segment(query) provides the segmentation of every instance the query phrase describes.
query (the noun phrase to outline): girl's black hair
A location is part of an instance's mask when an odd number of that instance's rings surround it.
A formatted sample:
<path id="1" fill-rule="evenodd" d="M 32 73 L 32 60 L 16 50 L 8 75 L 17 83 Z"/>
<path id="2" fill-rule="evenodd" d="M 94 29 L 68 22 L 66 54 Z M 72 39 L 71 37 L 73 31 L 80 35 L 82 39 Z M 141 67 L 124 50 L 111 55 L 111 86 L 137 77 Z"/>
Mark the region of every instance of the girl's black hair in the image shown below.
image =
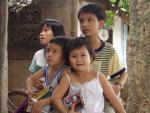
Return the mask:
<path id="1" fill-rule="evenodd" d="M 40 33 L 45 25 L 48 27 L 51 27 L 52 31 L 54 35 L 54 37 L 59 36 L 65 36 L 65 30 L 63 25 L 60 21 L 52 19 L 44 19 L 46 20 L 42 21 L 40 28 Z"/>
<path id="2" fill-rule="evenodd" d="M 81 47 L 86 47 L 89 53 L 92 60 L 92 62 L 95 58 L 95 52 L 91 45 L 91 44 L 88 38 L 84 37 L 76 37 L 78 38 L 74 38 L 69 40 L 65 49 L 65 58 L 66 64 L 70 66 L 69 56 L 71 52 L 72 51 Z"/>
<path id="3" fill-rule="evenodd" d="M 80 16 L 82 13 L 91 13 L 95 15 L 98 19 L 99 20 L 105 20 L 106 18 L 106 14 L 105 10 L 98 5 L 94 3 L 89 3 L 91 4 L 87 4 L 83 6 L 82 6 L 78 12 L 78 20 Z"/>

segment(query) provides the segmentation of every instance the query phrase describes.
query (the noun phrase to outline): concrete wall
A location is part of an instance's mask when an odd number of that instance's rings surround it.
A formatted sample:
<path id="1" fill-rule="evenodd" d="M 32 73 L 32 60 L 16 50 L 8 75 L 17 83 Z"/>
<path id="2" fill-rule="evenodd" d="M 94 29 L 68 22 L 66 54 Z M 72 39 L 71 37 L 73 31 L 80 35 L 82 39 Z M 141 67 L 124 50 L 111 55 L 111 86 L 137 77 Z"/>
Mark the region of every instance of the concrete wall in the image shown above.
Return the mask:
<path id="1" fill-rule="evenodd" d="M 128 34 L 128 30 L 127 25 L 124 24 L 120 17 L 116 16 L 114 18 L 113 33 L 113 44 L 119 55 L 122 60 L 122 61 L 126 66 L 126 50 L 127 42 Z"/>

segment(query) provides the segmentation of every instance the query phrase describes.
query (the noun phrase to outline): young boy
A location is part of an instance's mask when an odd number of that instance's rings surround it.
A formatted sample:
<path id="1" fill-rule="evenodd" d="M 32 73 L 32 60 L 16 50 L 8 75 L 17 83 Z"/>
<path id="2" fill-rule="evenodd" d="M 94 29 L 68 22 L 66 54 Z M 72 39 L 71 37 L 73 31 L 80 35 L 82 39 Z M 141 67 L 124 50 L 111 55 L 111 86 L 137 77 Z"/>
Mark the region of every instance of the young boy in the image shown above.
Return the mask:
<path id="1" fill-rule="evenodd" d="M 80 23 L 80 27 L 83 34 L 89 39 L 92 44 L 92 46 L 95 50 L 96 54 L 96 60 L 92 63 L 91 67 L 96 71 L 100 71 L 105 75 L 109 77 L 111 77 L 112 73 L 114 75 L 121 75 L 118 77 L 118 81 L 114 84 L 112 86 L 117 96 L 118 95 L 119 95 L 121 90 L 123 87 L 126 81 L 128 76 L 126 70 L 125 66 L 123 66 L 120 60 L 116 51 L 112 45 L 106 42 L 103 42 L 99 36 L 99 30 L 104 27 L 104 21 L 106 17 L 106 14 L 104 10 L 96 4 L 87 4 L 80 8 L 79 12 L 78 13 L 78 18 Z M 104 113 L 114 113 L 114 110 L 106 101 Z"/>

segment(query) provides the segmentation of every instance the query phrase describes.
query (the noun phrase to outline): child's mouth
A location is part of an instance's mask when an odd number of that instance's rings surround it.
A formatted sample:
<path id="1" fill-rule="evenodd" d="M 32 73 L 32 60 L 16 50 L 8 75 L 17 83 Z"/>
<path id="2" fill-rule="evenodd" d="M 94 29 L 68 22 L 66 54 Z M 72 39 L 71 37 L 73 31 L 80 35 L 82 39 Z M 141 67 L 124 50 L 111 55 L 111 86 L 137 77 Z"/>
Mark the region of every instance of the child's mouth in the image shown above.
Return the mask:
<path id="1" fill-rule="evenodd" d="M 84 29 L 83 32 L 86 33 L 90 31 L 89 29 Z"/>
<path id="2" fill-rule="evenodd" d="M 77 66 L 81 66 L 85 64 L 77 64 Z"/>

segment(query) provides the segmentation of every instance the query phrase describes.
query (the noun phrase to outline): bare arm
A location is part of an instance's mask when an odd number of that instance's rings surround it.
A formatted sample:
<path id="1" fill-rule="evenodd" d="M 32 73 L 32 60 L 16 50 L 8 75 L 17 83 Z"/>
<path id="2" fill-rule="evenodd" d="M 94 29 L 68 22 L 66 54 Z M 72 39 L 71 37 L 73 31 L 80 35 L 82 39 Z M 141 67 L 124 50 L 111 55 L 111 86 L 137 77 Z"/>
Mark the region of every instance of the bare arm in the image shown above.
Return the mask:
<path id="1" fill-rule="evenodd" d="M 52 104 L 50 103 L 51 101 L 51 97 L 48 98 L 44 99 L 42 99 L 34 103 L 33 104 L 32 109 L 32 113 L 41 113 L 43 106 Z"/>
<path id="2" fill-rule="evenodd" d="M 119 83 L 123 86 L 124 86 L 127 80 L 128 76 L 127 72 L 123 72 L 120 77 L 120 82 Z"/>
<path id="3" fill-rule="evenodd" d="M 39 77 L 40 79 L 43 75 L 44 73 L 42 68 L 41 70 L 40 70 L 37 72 L 29 76 L 26 81 L 26 85 L 28 93 L 32 93 L 33 91 L 32 92 L 33 83 L 37 81 L 38 79 L 39 81 Z"/>
<path id="4" fill-rule="evenodd" d="M 125 111 L 121 103 L 117 97 L 112 87 L 108 81 L 102 73 L 100 75 L 100 82 L 103 88 L 104 92 L 104 94 L 106 97 L 110 102 L 116 110 L 118 113 L 125 113 Z"/>
<path id="5" fill-rule="evenodd" d="M 128 76 L 127 72 L 123 72 L 120 76 L 120 78 L 118 84 L 114 84 L 113 86 L 114 92 L 115 90 L 116 95 L 120 95 L 119 94 L 122 88 L 125 84 L 127 80 Z"/>
<path id="6" fill-rule="evenodd" d="M 62 100 L 64 96 L 66 92 L 67 93 L 68 88 L 69 90 L 69 82 L 66 76 L 63 76 L 60 83 L 56 88 L 54 91 L 52 98 L 52 101 L 53 103 L 56 107 L 61 113 L 67 113 L 68 110 L 67 109 L 64 105 L 62 101 Z"/>

